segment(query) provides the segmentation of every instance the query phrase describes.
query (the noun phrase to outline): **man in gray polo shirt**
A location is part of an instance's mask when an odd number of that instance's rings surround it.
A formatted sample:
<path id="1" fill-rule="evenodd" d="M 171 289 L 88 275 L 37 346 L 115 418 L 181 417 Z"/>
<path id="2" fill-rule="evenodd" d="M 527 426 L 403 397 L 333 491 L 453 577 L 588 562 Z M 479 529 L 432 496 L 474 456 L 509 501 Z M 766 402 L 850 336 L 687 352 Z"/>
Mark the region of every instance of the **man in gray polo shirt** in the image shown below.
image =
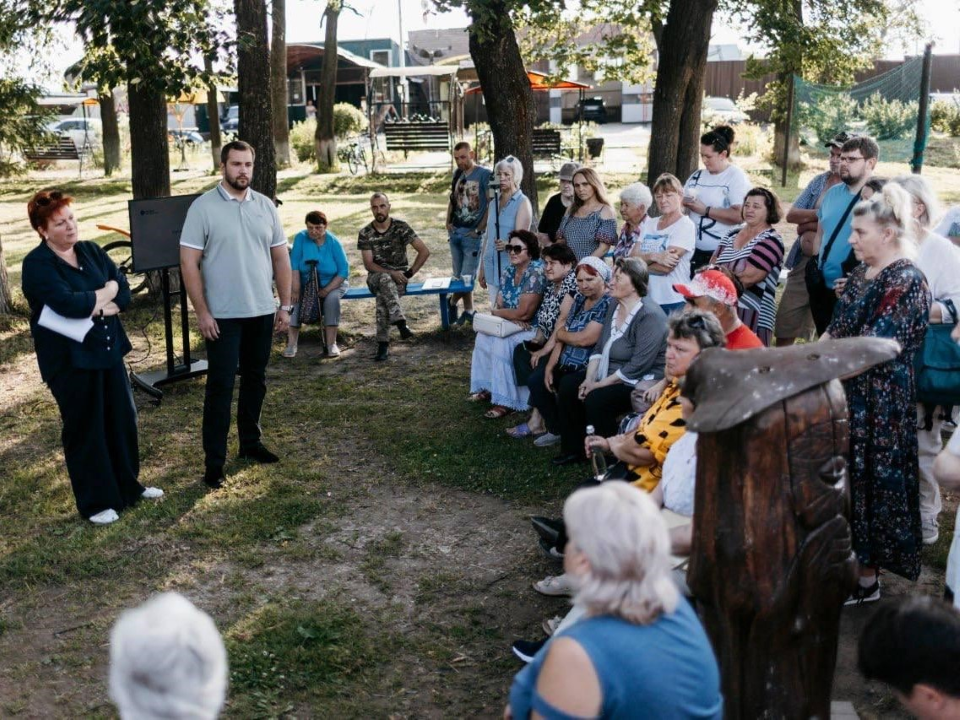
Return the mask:
<path id="1" fill-rule="evenodd" d="M 287 329 L 290 311 L 291 272 L 287 242 L 274 202 L 249 187 L 254 167 L 255 151 L 247 142 L 237 141 L 224 145 L 221 154 L 222 182 L 193 202 L 187 214 L 180 240 L 182 278 L 196 315 L 199 329 L 205 339 L 208 363 L 202 434 L 205 463 L 204 483 L 218 489 L 223 482 L 233 389 L 238 367 L 240 378 L 237 418 L 240 458 L 265 463 L 277 462 L 279 458 L 261 443 L 260 413 L 266 392 L 265 371 L 272 345 L 273 333 Z M 277 311 L 273 291 L 274 278 L 282 306 Z"/>

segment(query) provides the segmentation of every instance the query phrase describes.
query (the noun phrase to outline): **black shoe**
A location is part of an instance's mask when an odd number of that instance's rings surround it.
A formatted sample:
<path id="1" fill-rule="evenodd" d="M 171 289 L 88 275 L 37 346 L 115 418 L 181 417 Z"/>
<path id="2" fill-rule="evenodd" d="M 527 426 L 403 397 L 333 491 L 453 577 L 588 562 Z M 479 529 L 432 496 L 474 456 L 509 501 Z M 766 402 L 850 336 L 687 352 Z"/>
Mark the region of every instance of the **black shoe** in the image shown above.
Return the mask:
<path id="1" fill-rule="evenodd" d="M 204 484 L 213 489 L 220 489 L 223 485 L 225 478 L 222 467 L 207 467 L 204 474 L 203 479 Z"/>
<path id="2" fill-rule="evenodd" d="M 413 336 L 414 333 L 409 329 L 405 320 L 400 320 L 394 323 L 394 324 L 398 329 L 401 339 L 406 340 Z"/>
<path id="3" fill-rule="evenodd" d="M 556 456 L 551 461 L 554 466 L 564 466 L 572 464 L 582 463 L 586 461 L 586 459 L 581 453 L 570 453 Z"/>
<path id="4" fill-rule="evenodd" d="M 450 325 L 455 324 L 459 316 L 458 306 L 456 302 L 452 302 L 448 301 L 448 321 Z"/>
<path id="5" fill-rule="evenodd" d="M 252 460 L 260 463 L 267 464 L 275 463 L 279 462 L 279 457 L 270 451 L 261 444 L 245 449 L 241 449 L 238 454 L 238 458 Z"/>
<path id="6" fill-rule="evenodd" d="M 377 351 L 373 359 L 376 361 L 384 361 L 388 358 L 389 352 L 389 343 L 385 342 L 379 342 Z"/>
<path id="7" fill-rule="evenodd" d="M 541 538 L 537 542 L 541 551 L 547 558 L 554 560 L 562 561 L 564 558 L 564 553 L 560 551 L 556 548 L 554 543 L 551 543 Z"/>
<path id="8" fill-rule="evenodd" d="M 540 537 L 549 544 L 555 545 L 560 531 L 563 527 L 563 520 L 556 520 L 541 516 L 532 516 L 530 520 L 533 527 Z"/>
<path id="9" fill-rule="evenodd" d="M 530 663 L 534 657 L 547 642 L 547 639 L 539 641 L 533 641 L 517 640 L 512 644 L 511 649 L 514 655 L 525 663 Z"/>

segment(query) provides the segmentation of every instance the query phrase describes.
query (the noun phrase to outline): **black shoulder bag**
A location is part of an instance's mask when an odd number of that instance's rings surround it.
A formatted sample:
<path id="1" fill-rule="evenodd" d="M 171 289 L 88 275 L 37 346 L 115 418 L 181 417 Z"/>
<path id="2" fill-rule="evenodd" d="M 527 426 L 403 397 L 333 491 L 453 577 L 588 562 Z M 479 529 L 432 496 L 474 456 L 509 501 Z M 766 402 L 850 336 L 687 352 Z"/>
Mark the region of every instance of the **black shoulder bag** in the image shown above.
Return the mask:
<path id="1" fill-rule="evenodd" d="M 860 199 L 860 191 L 850 202 L 832 233 L 822 252 L 815 256 L 806 264 L 804 278 L 810 301 L 811 310 L 817 325 L 818 333 L 822 332 L 821 327 L 825 327 L 832 315 L 835 298 L 833 290 L 827 287 L 823 272 L 822 259 L 828 258 L 833 245 L 853 208 Z M 844 264 L 845 268 L 850 258 L 848 257 Z"/>

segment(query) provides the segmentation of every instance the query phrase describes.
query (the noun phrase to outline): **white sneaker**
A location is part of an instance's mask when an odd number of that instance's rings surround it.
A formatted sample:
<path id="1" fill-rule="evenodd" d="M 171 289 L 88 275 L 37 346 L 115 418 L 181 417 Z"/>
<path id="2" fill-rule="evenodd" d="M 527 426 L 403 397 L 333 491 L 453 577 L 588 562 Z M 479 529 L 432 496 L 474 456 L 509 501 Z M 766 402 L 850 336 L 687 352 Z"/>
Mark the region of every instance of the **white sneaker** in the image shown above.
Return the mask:
<path id="1" fill-rule="evenodd" d="M 938 521 L 934 518 L 922 518 L 922 541 L 924 545 L 933 545 L 939 540 L 939 532 Z"/>
<path id="2" fill-rule="evenodd" d="M 115 510 L 111 509 L 107 509 L 94 515 L 89 518 L 90 522 L 100 525 L 105 525 L 110 524 L 118 520 L 119 516 Z"/>
<path id="3" fill-rule="evenodd" d="M 148 487 L 144 489 L 141 495 L 142 498 L 149 499 L 156 499 L 161 497 L 165 494 L 163 490 L 155 487 Z"/>
<path id="4" fill-rule="evenodd" d="M 561 439 L 560 435 L 557 435 L 549 432 L 545 432 L 534 440 L 534 445 L 537 447 L 547 447 L 555 445 L 559 443 Z"/>
<path id="5" fill-rule="evenodd" d="M 334 344 L 329 347 L 328 352 L 328 357 L 338 357 L 342 354 L 337 344 Z"/>

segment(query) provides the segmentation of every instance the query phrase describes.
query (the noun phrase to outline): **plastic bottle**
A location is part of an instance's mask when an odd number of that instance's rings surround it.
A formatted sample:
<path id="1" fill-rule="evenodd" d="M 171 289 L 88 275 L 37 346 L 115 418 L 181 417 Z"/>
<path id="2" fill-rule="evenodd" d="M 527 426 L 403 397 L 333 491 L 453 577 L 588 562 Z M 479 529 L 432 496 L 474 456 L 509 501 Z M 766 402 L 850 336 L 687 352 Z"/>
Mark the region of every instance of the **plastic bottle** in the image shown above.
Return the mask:
<path id="1" fill-rule="evenodd" d="M 599 482 L 603 480 L 607 472 L 607 465 L 605 456 L 601 446 L 599 444 L 590 446 L 590 455 L 594 473 L 594 478 Z M 595 434 L 595 428 L 591 425 L 586 425 L 586 433 L 589 437 Z"/>

